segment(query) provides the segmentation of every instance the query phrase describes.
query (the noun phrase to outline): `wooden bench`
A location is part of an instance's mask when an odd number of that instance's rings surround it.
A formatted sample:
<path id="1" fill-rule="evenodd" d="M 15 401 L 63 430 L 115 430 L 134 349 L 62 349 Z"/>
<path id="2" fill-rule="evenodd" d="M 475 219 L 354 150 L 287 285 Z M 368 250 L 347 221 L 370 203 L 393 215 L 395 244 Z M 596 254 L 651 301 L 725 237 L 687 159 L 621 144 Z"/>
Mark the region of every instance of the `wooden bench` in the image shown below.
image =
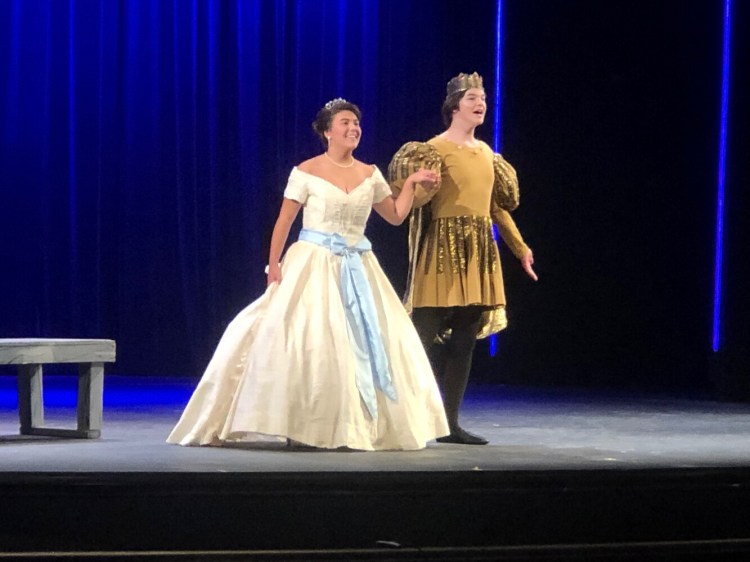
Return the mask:
<path id="1" fill-rule="evenodd" d="M 20 422 L 20 434 L 27 435 L 85 438 L 97 438 L 101 435 L 103 388 L 103 363 L 115 361 L 116 354 L 115 341 L 103 339 L 24 339 L 0 339 L 0 365 L 18 365 L 18 406 Z M 78 363 L 77 430 L 44 427 L 44 411 L 42 385 L 42 372 L 43 364 Z"/>

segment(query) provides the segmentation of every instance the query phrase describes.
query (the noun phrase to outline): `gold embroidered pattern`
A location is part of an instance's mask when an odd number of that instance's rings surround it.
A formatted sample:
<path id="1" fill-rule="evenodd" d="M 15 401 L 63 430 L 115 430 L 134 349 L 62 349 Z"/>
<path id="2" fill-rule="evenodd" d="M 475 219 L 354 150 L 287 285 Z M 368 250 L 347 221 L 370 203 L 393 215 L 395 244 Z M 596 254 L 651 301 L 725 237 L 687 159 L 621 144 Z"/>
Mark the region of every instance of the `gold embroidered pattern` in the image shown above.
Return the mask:
<path id="1" fill-rule="evenodd" d="M 468 257 L 470 248 L 467 245 L 467 237 L 470 241 L 472 239 L 471 224 L 460 218 L 456 221 L 457 241 L 455 250 L 458 255 L 458 259 L 459 269 L 453 269 L 454 273 L 462 272 L 466 272 L 467 270 Z"/>
<path id="2" fill-rule="evenodd" d="M 518 178 L 515 170 L 500 154 L 494 153 L 493 160 L 494 180 L 492 197 L 493 203 L 508 211 L 514 211 L 519 205 L 520 200 Z"/>
<path id="3" fill-rule="evenodd" d="M 436 147 L 428 143 L 412 141 L 404 144 L 393 157 L 389 165 L 387 173 L 389 183 L 395 196 L 400 192 L 407 178 L 416 171 L 422 168 L 433 171 L 439 176 L 436 188 L 428 192 L 418 183 L 414 186 L 415 192 L 413 206 L 414 210 L 426 204 L 434 197 L 440 187 L 442 159 Z"/>
<path id="4" fill-rule="evenodd" d="M 455 273 L 459 271 L 459 260 L 457 244 L 457 233 L 456 222 L 461 219 L 454 217 L 449 217 L 445 219 L 446 224 L 445 229 L 447 230 L 448 248 L 447 248 L 449 257 L 451 262 L 451 271 Z M 444 237 L 437 242 L 442 246 L 444 246 L 445 239 Z"/>
<path id="5" fill-rule="evenodd" d="M 496 257 L 494 239 L 492 233 L 492 222 L 489 217 L 469 216 L 445 217 L 436 219 L 430 229 L 432 234 L 426 235 L 424 269 L 426 275 L 436 254 L 436 262 L 435 267 L 438 274 L 444 273 L 447 264 L 450 269 L 453 274 L 466 274 L 470 263 L 476 259 L 479 274 L 494 273 L 498 266 Z"/>
<path id="6" fill-rule="evenodd" d="M 486 235 L 488 239 L 486 246 L 485 244 L 486 258 L 487 261 L 490 265 L 490 272 L 492 273 L 496 272 L 499 266 L 499 261 L 493 257 L 498 254 L 496 254 L 495 238 L 494 236 L 492 223 L 490 220 L 490 227 L 487 231 Z"/>
<path id="7" fill-rule="evenodd" d="M 425 246 L 427 254 L 425 256 L 425 261 L 424 259 L 425 267 L 424 273 L 427 274 L 427 269 L 432 261 L 432 257 L 435 253 L 435 246 L 436 238 L 428 233 L 427 236 L 427 243 Z M 441 248 L 437 251 L 441 252 L 444 250 Z M 438 263 L 440 263 L 440 258 L 438 258 Z"/>
<path id="8" fill-rule="evenodd" d="M 430 249 L 434 248 L 435 243 L 438 243 L 438 251 L 437 272 L 442 274 L 444 270 L 445 250 L 445 246 L 440 242 L 445 239 L 446 233 L 446 226 L 444 221 L 437 221 L 437 227 L 438 235 L 436 240 L 435 237 L 430 237 L 429 244 Z M 429 267 L 432 260 L 433 252 L 430 251 L 425 262 L 425 273 L 428 273 Z"/>

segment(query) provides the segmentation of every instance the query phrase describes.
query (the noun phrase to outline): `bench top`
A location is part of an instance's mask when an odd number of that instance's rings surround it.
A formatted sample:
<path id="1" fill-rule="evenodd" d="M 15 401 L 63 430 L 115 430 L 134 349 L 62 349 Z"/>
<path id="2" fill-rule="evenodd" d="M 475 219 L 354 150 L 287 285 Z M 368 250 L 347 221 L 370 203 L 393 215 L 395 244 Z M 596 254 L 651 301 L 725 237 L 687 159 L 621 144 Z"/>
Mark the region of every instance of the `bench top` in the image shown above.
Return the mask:
<path id="1" fill-rule="evenodd" d="M 114 340 L 102 339 L 62 339 L 30 338 L 0 339 L 0 365 L 64 363 L 114 362 L 116 355 L 116 345 Z"/>

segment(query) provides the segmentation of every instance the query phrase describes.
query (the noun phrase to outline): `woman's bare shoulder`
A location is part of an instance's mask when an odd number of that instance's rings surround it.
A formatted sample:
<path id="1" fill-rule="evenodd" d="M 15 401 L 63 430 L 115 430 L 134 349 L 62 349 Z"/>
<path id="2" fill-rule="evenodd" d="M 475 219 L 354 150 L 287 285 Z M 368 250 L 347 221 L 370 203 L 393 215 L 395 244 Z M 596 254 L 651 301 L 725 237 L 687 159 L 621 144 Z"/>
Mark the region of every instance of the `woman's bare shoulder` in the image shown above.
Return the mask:
<path id="1" fill-rule="evenodd" d="M 318 169 L 322 156 L 316 156 L 304 161 L 297 165 L 297 168 L 302 171 L 308 173 L 314 173 Z"/>
<path id="2" fill-rule="evenodd" d="M 357 170 L 358 170 L 366 175 L 371 175 L 375 171 L 376 167 L 374 164 L 370 164 L 360 161 L 356 161 L 356 166 Z"/>

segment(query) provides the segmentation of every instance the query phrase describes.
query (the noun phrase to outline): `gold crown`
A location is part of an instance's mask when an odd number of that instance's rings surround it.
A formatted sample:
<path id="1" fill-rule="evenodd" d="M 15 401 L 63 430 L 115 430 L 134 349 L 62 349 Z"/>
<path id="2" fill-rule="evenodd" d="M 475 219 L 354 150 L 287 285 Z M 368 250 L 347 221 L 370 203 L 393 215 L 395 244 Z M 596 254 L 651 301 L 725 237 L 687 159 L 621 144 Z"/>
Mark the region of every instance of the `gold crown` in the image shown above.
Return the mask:
<path id="1" fill-rule="evenodd" d="M 447 85 L 447 97 L 455 93 L 464 91 L 470 88 L 483 88 L 482 77 L 476 72 L 470 74 L 460 73 L 449 81 Z"/>

